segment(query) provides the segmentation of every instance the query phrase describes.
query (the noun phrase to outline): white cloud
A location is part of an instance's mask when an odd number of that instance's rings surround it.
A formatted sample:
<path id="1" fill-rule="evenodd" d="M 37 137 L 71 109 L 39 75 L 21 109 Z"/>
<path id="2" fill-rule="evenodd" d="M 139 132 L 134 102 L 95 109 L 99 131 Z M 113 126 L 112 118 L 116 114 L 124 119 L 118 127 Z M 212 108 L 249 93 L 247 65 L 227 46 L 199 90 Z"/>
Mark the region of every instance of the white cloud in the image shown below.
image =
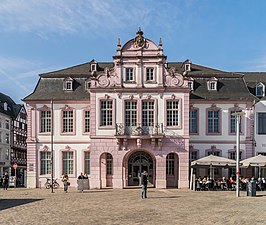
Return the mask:
<path id="1" fill-rule="evenodd" d="M 58 33 L 62 34 L 89 31 L 93 34 L 99 34 L 106 35 L 106 30 L 113 31 L 117 31 L 118 29 L 125 28 L 129 25 L 153 26 L 171 29 L 172 26 L 179 26 L 183 23 L 180 17 L 187 18 L 189 15 L 185 12 L 188 7 L 192 7 L 191 0 L 189 4 L 184 4 L 183 1 L 168 1 L 138 0 L 133 1 L 113 0 L 81 0 L 77 1 L 69 0 L 8 0 L 2 0 L 0 6 L 0 29 L 3 31 L 11 31 L 34 32 L 40 36 L 45 38 L 48 33 Z"/>

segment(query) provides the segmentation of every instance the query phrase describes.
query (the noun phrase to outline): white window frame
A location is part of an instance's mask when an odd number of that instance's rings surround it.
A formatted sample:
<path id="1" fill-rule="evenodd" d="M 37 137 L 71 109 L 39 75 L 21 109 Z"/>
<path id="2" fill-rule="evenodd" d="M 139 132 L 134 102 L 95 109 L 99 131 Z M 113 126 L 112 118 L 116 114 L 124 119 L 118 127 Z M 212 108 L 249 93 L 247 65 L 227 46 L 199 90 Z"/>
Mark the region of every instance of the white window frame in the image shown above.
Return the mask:
<path id="1" fill-rule="evenodd" d="M 147 67 L 146 70 L 146 80 L 147 82 L 151 81 L 155 81 L 155 68 L 151 67 Z"/>
<path id="2" fill-rule="evenodd" d="M 113 111 L 114 105 L 113 100 L 100 100 L 100 125 L 101 127 L 108 126 L 112 126 L 113 124 Z M 106 103 L 105 104 L 105 105 L 102 104 Z"/>
<path id="3" fill-rule="evenodd" d="M 154 126 L 154 124 L 155 118 L 154 120 L 155 114 L 155 102 L 153 101 L 142 101 L 142 126 Z"/>
<path id="4" fill-rule="evenodd" d="M 63 151 L 62 154 L 62 174 L 63 174 L 67 173 L 68 175 L 71 174 L 73 175 L 74 173 L 74 152 L 72 151 Z"/>
<path id="5" fill-rule="evenodd" d="M 51 152 L 47 151 L 41 151 L 40 154 L 40 175 L 44 175 L 51 174 Z M 43 156 L 45 157 L 42 157 Z"/>
<path id="6" fill-rule="evenodd" d="M 51 132 L 51 112 L 50 110 L 43 110 L 45 111 L 40 111 L 40 133 L 46 133 Z M 49 113 L 50 115 L 48 115 Z"/>
<path id="7" fill-rule="evenodd" d="M 178 127 L 179 125 L 179 116 L 180 118 L 179 112 L 180 108 L 179 110 L 179 101 L 181 100 L 167 100 L 166 103 L 166 122 L 167 126 L 172 127 Z M 168 108 L 168 104 L 170 104 L 171 102 L 171 108 Z M 176 107 L 174 107 L 174 104 L 175 102 L 175 106 L 178 106 Z"/>
<path id="8" fill-rule="evenodd" d="M 126 68 L 125 69 L 125 81 L 127 82 L 131 82 L 135 81 L 134 76 L 134 68 L 132 67 L 128 67 Z"/>
<path id="9" fill-rule="evenodd" d="M 84 113 L 84 131 L 85 133 L 89 133 L 90 131 L 90 110 L 85 110 Z"/>
<path id="10" fill-rule="evenodd" d="M 137 126 L 137 102 L 135 101 L 125 101 L 124 105 L 125 115 L 124 114 L 125 122 L 125 126 Z"/>
<path id="11" fill-rule="evenodd" d="M 256 96 L 259 97 L 264 97 L 265 95 L 265 85 L 263 83 L 259 82 L 256 86 Z M 258 90 L 259 88 L 263 89 L 260 91 L 262 91 L 261 95 Z"/>
<path id="12" fill-rule="evenodd" d="M 63 110 L 62 113 L 62 133 L 73 133 L 74 131 L 74 111 L 72 110 Z"/>

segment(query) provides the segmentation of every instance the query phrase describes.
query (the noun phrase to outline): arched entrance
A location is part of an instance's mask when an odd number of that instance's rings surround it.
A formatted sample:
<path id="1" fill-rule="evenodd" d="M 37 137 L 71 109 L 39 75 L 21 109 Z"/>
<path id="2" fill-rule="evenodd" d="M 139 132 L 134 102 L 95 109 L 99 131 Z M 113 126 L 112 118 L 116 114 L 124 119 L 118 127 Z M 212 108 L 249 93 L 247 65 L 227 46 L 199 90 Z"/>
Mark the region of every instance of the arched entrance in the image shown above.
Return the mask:
<path id="1" fill-rule="evenodd" d="M 154 165 L 152 157 L 147 153 L 142 151 L 139 151 L 134 153 L 129 157 L 128 162 L 128 186 L 139 186 L 140 184 L 140 178 L 139 180 L 140 174 L 141 172 L 145 171 L 149 172 L 148 173 L 149 182 L 152 186 L 154 182 Z"/>

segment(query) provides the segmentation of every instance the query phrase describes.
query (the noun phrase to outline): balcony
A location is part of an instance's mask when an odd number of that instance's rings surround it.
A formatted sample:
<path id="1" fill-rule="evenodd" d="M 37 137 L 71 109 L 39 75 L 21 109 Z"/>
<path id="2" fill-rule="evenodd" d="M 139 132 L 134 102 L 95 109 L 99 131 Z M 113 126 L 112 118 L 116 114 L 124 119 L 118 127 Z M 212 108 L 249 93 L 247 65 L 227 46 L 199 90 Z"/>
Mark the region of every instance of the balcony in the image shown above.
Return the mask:
<path id="1" fill-rule="evenodd" d="M 120 124 L 116 124 L 116 136 L 128 136 L 126 135 L 134 136 L 141 136 L 145 135 L 154 136 L 160 136 L 164 135 L 163 130 L 163 124 L 161 123 L 149 125 L 144 124 L 140 123 L 131 125 L 130 124 L 126 124 L 118 123 Z"/>

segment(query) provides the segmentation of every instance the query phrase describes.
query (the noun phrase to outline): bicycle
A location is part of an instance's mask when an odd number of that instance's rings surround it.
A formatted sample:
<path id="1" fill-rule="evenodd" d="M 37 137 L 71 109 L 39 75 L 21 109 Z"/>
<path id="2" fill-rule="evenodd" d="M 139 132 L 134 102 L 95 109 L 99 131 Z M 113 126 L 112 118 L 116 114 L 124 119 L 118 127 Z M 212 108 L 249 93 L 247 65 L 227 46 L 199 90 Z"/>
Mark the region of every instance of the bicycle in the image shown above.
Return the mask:
<path id="1" fill-rule="evenodd" d="M 52 186 L 51 182 L 51 178 L 46 178 L 45 188 L 48 189 L 50 189 Z M 58 182 L 57 183 L 57 179 L 53 179 L 53 187 L 54 189 L 58 189 L 60 186 Z"/>

